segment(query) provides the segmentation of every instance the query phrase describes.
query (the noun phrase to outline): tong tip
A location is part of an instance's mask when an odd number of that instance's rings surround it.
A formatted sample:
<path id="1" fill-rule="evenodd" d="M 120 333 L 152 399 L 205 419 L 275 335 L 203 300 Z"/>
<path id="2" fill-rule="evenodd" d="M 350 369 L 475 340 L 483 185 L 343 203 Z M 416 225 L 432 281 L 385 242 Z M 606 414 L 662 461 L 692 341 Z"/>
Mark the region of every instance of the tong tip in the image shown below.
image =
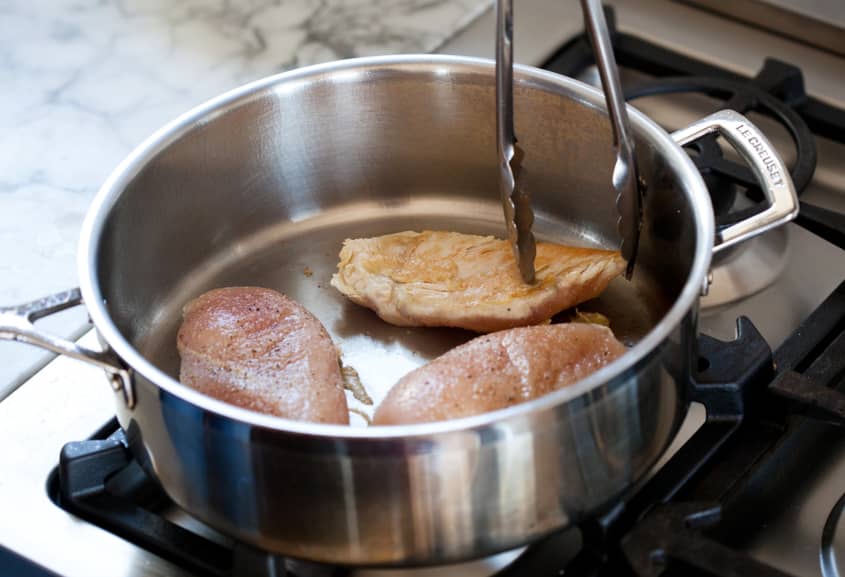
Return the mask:
<path id="1" fill-rule="evenodd" d="M 536 255 L 536 242 L 532 231 L 534 219 L 534 215 L 530 200 L 530 195 L 525 185 L 526 172 L 522 164 L 525 154 L 523 149 L 516 143 L 514 149 L 515 154 L 511 166 L 514 176 L 514 187 L 511 197 L 514 209 L 513 216 L 513 226 L 515 230 L 514 247 L 519 269 L 524 282 L 528 284 L 533 284 L 535 280 L 535 270 L 534 263 Z"/>

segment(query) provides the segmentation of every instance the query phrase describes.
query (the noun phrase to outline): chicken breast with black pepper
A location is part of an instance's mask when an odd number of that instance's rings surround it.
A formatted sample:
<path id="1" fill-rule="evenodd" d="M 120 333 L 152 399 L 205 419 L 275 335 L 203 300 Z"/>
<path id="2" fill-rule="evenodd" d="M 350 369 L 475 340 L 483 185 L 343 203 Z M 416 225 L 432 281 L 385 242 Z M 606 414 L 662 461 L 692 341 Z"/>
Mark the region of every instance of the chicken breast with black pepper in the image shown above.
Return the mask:
<path id="1" fill-rule="evenodd" d="M 521 280 L 510 243 L 493 237 L 438 231 L 396 233 L 374 238 L 348 239 L 343 243 L 337 272 L 330 283 L 355 303 L 372 309 L 385 321 L 398 326 L 446 326 L 486 332 L 542 323 L 561 311 L 598 296 L 625 269 L 625 263 L 618 251 L 570 247 L 546 242 L 538 242 L 535 262 L 536 283 L 528 285 Z"/>
<path id="2" fill-rule="evenodd" d="M 198 297 L 184 307 L 182 324 L 177 337 L 178 350 L 181 357 L 180 378 L 181 382 L 215 398 L 252 410 L 291 419 L 327 423 L 348 424 L 349 416 L 337 350 L 324 327 L 309 311 L 287 296 L 269 289 L 254 287 L 231 287 L 212 290 Z"/>
<path id="3" fill-rule="evenodd" d="M 614 336 L 609 328 L 595 324 L 568 323 L 516 328 L 481 336 L 453 349 L 403 377 L 390 391 L 375 413 L 374 425 L 391 425 L 440 421 L 475 415 L 503 408 L 530 400 L 575 383 L 621 356 L 627 349 Z"/>

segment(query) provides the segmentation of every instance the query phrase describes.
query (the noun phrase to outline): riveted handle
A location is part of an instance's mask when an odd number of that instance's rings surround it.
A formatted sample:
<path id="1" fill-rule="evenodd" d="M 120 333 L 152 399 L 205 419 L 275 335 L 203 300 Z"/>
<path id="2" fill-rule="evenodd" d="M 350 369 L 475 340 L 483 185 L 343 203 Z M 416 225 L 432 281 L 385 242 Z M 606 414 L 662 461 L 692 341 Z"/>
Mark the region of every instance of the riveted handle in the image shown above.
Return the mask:
<path id="1" fill-rule="evenodd" d="M 769 203 L 768 208 L 720 231 L 717 236 L 714 248 L 714 253 L 751 238 L 794 219 L 798 215 L 799 203 L 789 172 L 783 161 L 770 142 L 760 130 L 739 113 L 729 110 L 722 110 L 706 117 L 685 128 L 678 130 L 671 135 L 677 144 L 683 146 L 708 134 L 718 132 L 731 144 L 749 165 L 757 179 Z"/>
<path id="2" fill-rule="evenodd" d="M 82 304 L 82 298 L 78 287 L 20 305 L 8 307 L 0 307 L 0 339 L 26 343 L 94 365 L 105 370 L 109 375 L 113 389 L 117 391 L 122 390 L 125 402 L 130 409 L 134 407 L 134 397 L 130 371 L 112 351 L 97 351 L 81 346 L 74 342 L 42 331 L 35 327 L 34 322 L 40 319 L 69 308 Z"/>

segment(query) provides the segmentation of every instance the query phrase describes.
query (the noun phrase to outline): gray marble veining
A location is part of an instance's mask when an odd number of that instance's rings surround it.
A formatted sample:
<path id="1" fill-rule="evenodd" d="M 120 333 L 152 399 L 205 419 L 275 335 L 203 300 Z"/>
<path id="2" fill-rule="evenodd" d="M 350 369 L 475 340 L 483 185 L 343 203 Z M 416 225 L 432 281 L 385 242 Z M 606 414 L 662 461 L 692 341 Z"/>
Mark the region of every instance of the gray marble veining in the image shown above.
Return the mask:
<path id="1" fill-rule="evenodd" d="M 76 285 L 76 246 L 80 225 L 93 194 L 117 163 L 138 143 L 162 125 L 193 106 L 241 84 L 291 68 L 347 57 L 433 50 L 480 14 L 493 0 L 158 0 L 0 0 L 0 263 L 0 303 L 11 305 Z M 0 398 L 10 382 L 17 380 L 44 356 L 16 344 L 0 343 Z M 83 312 L 50 322 L 48 326 L 68 335 L 84 321 Z"/>

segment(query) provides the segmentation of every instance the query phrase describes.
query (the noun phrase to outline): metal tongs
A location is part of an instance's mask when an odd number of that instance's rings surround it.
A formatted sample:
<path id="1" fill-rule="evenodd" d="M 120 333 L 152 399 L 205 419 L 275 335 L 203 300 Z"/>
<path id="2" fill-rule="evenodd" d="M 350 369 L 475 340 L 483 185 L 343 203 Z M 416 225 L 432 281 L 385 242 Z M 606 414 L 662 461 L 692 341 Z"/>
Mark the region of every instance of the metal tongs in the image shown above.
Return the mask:
<path id="1" fill-rule="evenodd" d="M 532 231 L 533 215 L 528 194 L 523 185 L 525 174 L 522 164 L 524 153 L 517 143 L 513 120 L 513 13 L 512 0 L 497 0 L 496 88 L 497 108 L 497 142 L 499 157 L 500 189 L 508 233 L 523 280 L 528 284 L 534 281 L 534 260 L 536 248 Z M 631 131 L 616 64 L 603 11 L 600 0 L 581 0 L 587 31 L 592 42 L 613 130 L 613 143 L 616 159 L 612 175 L 612 184 L 617 193 L 616 204 L 619 215 L 618 228 L 622 240 L 620 250 L 627 263 L 626 278 L 631 279 L 638 248 L 642 217 L 642 190 Z"/>
<path id="2" fill-rule="evenodd" d="M 612 184 L 617 193 L 616 204 L 619 215 L 618 230 L 622 240 L 620 251 L 627 263 L 626 278 L 630 279 L 632 275 L 638 248 L 642 217 L 642 184 L 640 180 L 635 151 L 635 145 L 632 137 L 624 98 L 603 9 L 600 0 L 581 0 L 587 31 L 593 45 L 597 66 L 601 79 L 613 133 L 613 143 L 616 159 L 612 175 Z"/>
<path id="3" fill-rule="evenodd" d="M 514 129 L 513 112 L 513 0 L 497 0 L 496 86 L 497 114 L 497 144 L 499 160 L 499 185 L 508 235 L 524 282 L 533 284 L 535 275 L 534 264 L 536 249 L 532 228 L 534 218 L 528 194 L 524 187 L 525 172 L 522 166 L 524 151 L 518 146 Z"/>

